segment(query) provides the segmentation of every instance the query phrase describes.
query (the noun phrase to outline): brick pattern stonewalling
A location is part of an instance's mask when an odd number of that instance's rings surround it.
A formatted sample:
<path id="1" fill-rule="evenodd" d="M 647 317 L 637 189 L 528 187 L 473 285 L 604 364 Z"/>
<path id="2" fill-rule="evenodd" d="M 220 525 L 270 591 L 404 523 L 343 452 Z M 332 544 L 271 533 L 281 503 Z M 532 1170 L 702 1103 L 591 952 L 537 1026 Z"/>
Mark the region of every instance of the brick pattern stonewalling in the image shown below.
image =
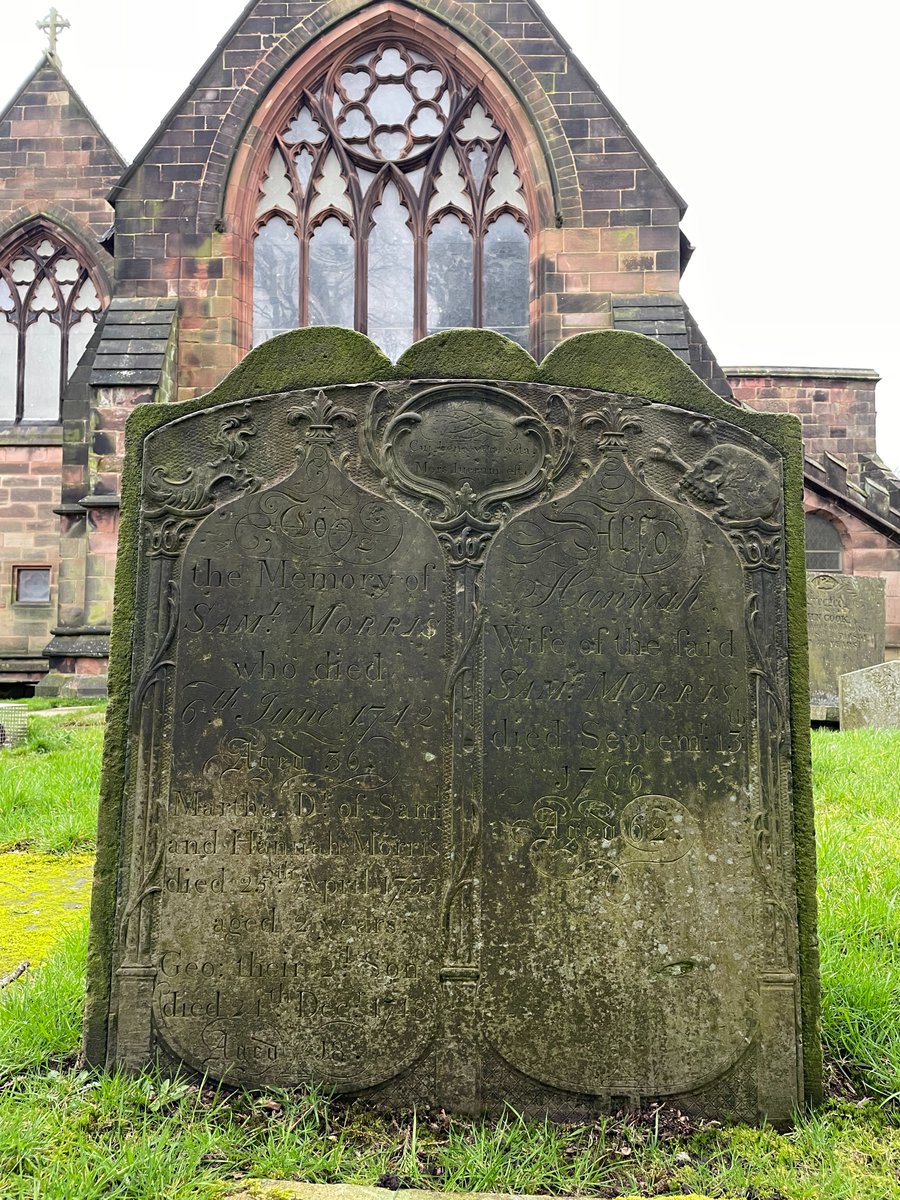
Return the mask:
<path id="1" fill-rule="evenodd" d="M 804 368 L 727 367 L 726 372 L 738 401 L 760 411 L 792 412 L 801 419 L 807 460 L 804 504 L 806 511 L 827 518 L 840 533 L 843 546 L 843 569 L 846 574 L 882 576 L 886 585 L 886 653 L 889 658 L 900 657 L 900 482 L 876 456 L 876 372 L 867 370 L 819 370 Z"/>
<path id="2" fill-rule="evenodd" d="M 859 483 L 864 462 L 876 453 L 876 419 L 875 390 L 879 377 L 875 371 L 823 371 L 796 369 L 748 367 L 744 368 L 726 368 L 737 400 L 759 411 L 791 412 L 800 417 L 807 456 L 817 461 L 826 451 L 846 463 L 851 481 Z"/>
<path id="3" fill-rule="evenodd" d="M 99 243 L 112 224 L 113 212 L 106 196 L 125 165 L 56 64 L 45 57 L 0 115 L 0 250 L 37 219 L 57 228 L 94 263 L 105 283 L 112 285 L 113 261 Z M 59 513 L 63 465 L 63 432 L 61 426 L 0 426 L 0 671 L 5 679 L 36 679 L 47 668 L 42 653 L 58 620 L 57 598 L 62 599 L 67 586 L 60 573 L 60 561 L 83 558 L 83 546 L 71 534 L 71 518 Z M 25 564 L 51 567 L 51 604 L 31 607 L 13 604 L 13 566 Z"/>
<path id="4" fill-rule="evenodd" d="M 24 674 L 29 679 L 35 678 L 35 666 L 42 663 L 42 653 L 55 617 L 59 555 L 58 520 L 53 510 L 58 503 L 61 478 L 61 439 L 45 436 L 41 444 L 0 444 L 0 660 L 5 665 L 4 676 Z M 16 566 L 49 567 L 51 572 L 51 604 L 27 606 L 14 603 L 14 570 Z"/>
<path id="5" fill-rule="evenodd" d="M 112 223 L 112 210 L 107 200 L 110 189 L 124 168 L 124 162 L 105 137 L 70 84 L 54 64 L 45 59 L 0 117 L 0 243 L 10 228 L 38 212 L 55 216 L 63 228 L 83 237 L 87 233 L 98 243 Z"/>

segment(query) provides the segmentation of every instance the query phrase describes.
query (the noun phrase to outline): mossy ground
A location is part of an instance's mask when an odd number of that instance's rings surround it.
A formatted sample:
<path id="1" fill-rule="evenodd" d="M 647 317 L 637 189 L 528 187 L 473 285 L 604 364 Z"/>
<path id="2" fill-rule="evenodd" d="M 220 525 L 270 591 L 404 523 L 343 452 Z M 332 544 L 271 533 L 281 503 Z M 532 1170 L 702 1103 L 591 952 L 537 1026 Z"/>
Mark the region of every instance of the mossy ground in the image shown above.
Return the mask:
<path id="1" fill-rule="evenodd" d="M 251 1181 L 248 1185 L 233 1193 L 227 1193 L 225 1200 L 391 1200 L 397 1193 L 387 1189 L 346 1185 L 331 1185 L 295 1184 L 267 1181 Z M 402 1200 L 428 1200 L 439 1195 L 446 1200 L 452 1200 L 465 1194 L 441 1193 L 416 1189 L 404 1190 Z M 469 1200 L 501 1200 L 501 1194 L 497 1193 L 466 1194 Z M 697 1194 L 669 1194 L 668 1200 L 709 1200 Z M 537 1200 L 531 1197 L 519 1197 L 518 1200 Z M 621 1200 L 641 1200 L 635 1197 L 626 1198 Z"/>
<path id="2" fill-rule="evenodd" d="M 88 911 L 93 855 L 58 856 L 21 853 L 0 854 L 0 977 L 5 976 L 23 961 L 28 961 L 33 967 L 44 960 L 67 927 L 81 922 Z"/>

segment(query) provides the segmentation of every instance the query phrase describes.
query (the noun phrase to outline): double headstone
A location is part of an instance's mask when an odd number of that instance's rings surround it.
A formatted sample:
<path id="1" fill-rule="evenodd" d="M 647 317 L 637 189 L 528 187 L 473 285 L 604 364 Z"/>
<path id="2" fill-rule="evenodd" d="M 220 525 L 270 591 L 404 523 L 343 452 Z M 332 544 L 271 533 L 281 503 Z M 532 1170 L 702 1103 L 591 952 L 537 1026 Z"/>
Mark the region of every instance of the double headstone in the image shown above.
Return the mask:
<path id="1" fill-rule="evenodd" d="M 360 335 L 307 331 L 257 350 L 216 394 L 187 406 L 143 408 L 131 421 L 114 647 L 117 705 L 110 722 L 95 903 L 87 1046 L 90 1059 L 135 1068 L 154 1060 L 246 1086 L 315 1084 L 390 1104 L 585 1116 L 667 1100 L 697 1114 L 781 1120 L 818 1091 L 813 847 L 807 748 L 799 439 L 796 421 L 730 409 L 660 345 L 633 334 L 590 335 L 561 348 L 541 367 L 494 335 L 466 333 L 420 344 L 394 369 Z M 323 360 L 354 384 L 314 387 Z"/>

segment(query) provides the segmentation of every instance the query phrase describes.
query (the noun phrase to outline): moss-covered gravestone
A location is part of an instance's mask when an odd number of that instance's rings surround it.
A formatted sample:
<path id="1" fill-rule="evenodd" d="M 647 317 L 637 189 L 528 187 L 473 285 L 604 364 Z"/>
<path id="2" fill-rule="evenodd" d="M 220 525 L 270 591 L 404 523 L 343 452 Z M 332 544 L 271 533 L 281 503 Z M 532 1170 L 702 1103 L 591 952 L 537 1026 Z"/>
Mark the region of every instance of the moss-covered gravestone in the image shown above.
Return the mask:
<path id="1" fill-rule="evenodd" d="M 315 1084 L 392 1105 L 523 1111 L 571 1118 L 667 1100 L 700 1115 L 783 1121 L 820 1090 L 799 423 L 726 406 L 660 344 L 630 333 L 591 334 L 564 344 L 541 366 L 497 335 L 462 331 L 419 343 L 394 367 L 361 335 L 325 329 L 285 335 L 254 352 L 212 395 L 186 405 L 143 407 L 131 418 L 114 632 L 113 687 L 94 906 L 87 1040 L 90 1061 L 134 1068 L 155 1060 L 245 1086 Z"/>

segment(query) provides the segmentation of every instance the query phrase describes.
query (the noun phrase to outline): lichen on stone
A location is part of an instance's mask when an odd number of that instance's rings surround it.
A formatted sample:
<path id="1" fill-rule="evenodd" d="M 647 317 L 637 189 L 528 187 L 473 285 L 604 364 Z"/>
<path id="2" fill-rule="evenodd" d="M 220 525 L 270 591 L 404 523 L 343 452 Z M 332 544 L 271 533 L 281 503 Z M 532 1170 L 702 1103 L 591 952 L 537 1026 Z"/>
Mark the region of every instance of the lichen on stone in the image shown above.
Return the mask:
<path id="1" fill-rule="evenodd" d="M 93 857 L 89 855 L 65 856 L 11 852 L 0 855 L 0 976 L 8 974 L 25 960 L 34 966 L 48 955 L 63 930 L 86 916 L 88 912 Z"/>

